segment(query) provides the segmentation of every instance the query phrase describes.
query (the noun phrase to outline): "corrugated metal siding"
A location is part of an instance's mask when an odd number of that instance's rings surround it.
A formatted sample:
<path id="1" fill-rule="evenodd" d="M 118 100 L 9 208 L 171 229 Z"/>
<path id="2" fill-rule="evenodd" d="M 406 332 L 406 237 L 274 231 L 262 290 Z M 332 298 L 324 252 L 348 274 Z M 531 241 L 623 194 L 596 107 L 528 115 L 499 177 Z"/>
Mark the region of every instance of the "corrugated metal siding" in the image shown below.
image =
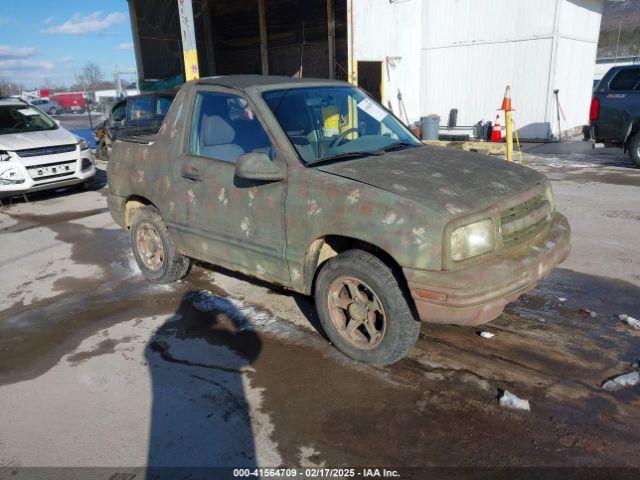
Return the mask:
<path id="1" fill-rule="evenodd" d="M 587 122 L 588 109 L 603 0 L 550 0 L 526 1 L 494 0 L 481 1 L 473 0 L 423 0 L 421 96 L 421 114 L 436 113 L 446 119 L 451 108 L 458 108 L 458 124 L 470 125 L 480 120 L 494 120 L 506 85 L 512 84 L 514 106 L 517 110 L 514 116 L 521 136 L 525 138 L 544 138 L 557 133 L 556 106 L 553 89 L 560 88 L 560 101 L 566 117 L 561 129 L 574 128 Z"/>
<path id="2" fill-rule="evenodd" d="M 547 89 L 552 43 L 552 38 L 526 41 L 451 47 L 422 50 L 422 95 L 421 110 L 423 114 L 436 113 L 446 120 L 450 109 L 458 108 L 458 125 L 471 125 L 481 120 L 494 121 L 507 84 L 511 84 L 517 125 L 523 136 L 531 138 L 546 138 L 549 127 L 545 120 L 545 112 L 547 101 Z"/>
<path id="3" fill-rule="evenodd" d="M 423 14 L 424 24 L 422 40 L 422 48 L 440 47 L 463 43 L 504 41 L 535 36 L 550 36 L 553 32 L 554 14 L 556 0 L 483 0 L 423 0 L 424 5 Z"/>
<path id="4" fill-rule="evenodd" d="M 597 50 L 597 44 L 561 38 L 559 42 L 555 76 L 551 90 L 560 89 L 559 98 L 566 120 L 561 120 L 561 129 L 565 130 L 588 123 L 588 115 L 593 84 L 593 73 Z M 555 98 L 552 102 L 550 120 L 554 134 L 558 132 Z"/>
<path id="5" fill-rule="evenodd" d="M 559 34 L 562 36 L 568 36 L 587 40 L 598 43 L 601 18 L 603 6 L 602 0 L 566 0 L 562 2 L 559 14 Z"/>
<path id="6" fill-rule="evenodd" d="M 383 78 L 385 94 L 384 105 L 391 108 L 398 117 L 400 112 L 398 97 L 398 90 L 402 95 L 404 106 L 410 119 L 415 120 L 420 116 L 420 98 L 422 89 L 420 85 L 420 41 L 422 0 L 416 0 L 394 3 L 378 0 L 354 0 L 353 19 L 355 36 L 354 41 L 354 50 L 356 59 L 362 61 L 383 61 L 384 73 Z M 390 63 L 386 62 L 389 57 L 394 58 Z"/>

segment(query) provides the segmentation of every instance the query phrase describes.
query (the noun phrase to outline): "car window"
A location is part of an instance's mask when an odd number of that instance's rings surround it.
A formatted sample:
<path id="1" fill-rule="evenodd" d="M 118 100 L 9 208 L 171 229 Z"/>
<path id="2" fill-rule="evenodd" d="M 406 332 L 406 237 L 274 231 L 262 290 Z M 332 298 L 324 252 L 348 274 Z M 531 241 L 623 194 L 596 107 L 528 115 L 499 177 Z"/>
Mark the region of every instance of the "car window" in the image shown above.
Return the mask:
<path id="1" fill-rule="evenodd" d="M 406 148 L 422 145 L 400 122 L 381 106 L 359 89 L 349 86 L 321 86 L 268 91 L 264 93 L 263 97 L 301 159 L 307 164 L 311 164 L 338 156 L 359 152 L 363 153 L 374 152 L 384 148 Z"/>
<path id="2" fill-rule="evenodd" d="M 0 106 L 0 134 L 7 134 L 31 132 L 37 131 L 52 130 L 58 128 L 54 121 L 37 109 L 25 104 L 20 104 L 16 105 L 10 105 Z"/>
<path id="3" fill-rule="evenodd" d="M 166 115 L 166 114 L 170 107 L 172 103 L 173 99 L 169 97 L 164 97 L 160 96 L 158 97 L 157 97 L 155 113 L 157 115 Z"/>
<path id="4" fill-rule="evenodd" d="M 129 120 L 133 121 L 137 121 L 151 119 L 153 118 L 154 114 L 153 98 L 150 96 L 145 96 L 137 98 L 131 100 L 129 106 Z"/>
<path id="5" fill-rule="evenodd" d="M 126 103 L 121 104 L 123 105 L 118 106 L 113 110 L 112 117 L 113 121 L 117 121 L 117 122 L 121 121 L 125 118 L 126 114 L 126 107 L 127 107 Z"/>
<path id="6" fill-rule="evenodd" d="M 623 91 L 640 90 L 640 68 L 638 69 L 628 69 L 619 71 L 610 82 L 609 86 L 611 90 L 619 91 Z"/>
<path id="7" fill-rule="evenodd" d="M 197 94 L 190 138 L 189 153 L 193 155 L 217 159 L 234 163 L 241 154 L 254 152 L 265 153 L 273 157 L 273 151 L 272 144 L 253 111 L 245 99 L 241 97 L 227 94 L 210 92 L 200 92 Z"/>

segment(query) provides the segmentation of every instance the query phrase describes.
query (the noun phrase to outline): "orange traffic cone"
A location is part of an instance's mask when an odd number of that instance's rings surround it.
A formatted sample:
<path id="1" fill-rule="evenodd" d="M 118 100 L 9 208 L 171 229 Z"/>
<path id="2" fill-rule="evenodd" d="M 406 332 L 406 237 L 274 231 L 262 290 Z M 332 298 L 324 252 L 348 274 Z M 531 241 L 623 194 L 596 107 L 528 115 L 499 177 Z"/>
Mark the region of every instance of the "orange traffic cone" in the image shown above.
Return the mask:
<path id="1" fill-rule="evenodd" d="M 499 122 L 500 122 L 499 113 L 497 116 L 496 114 L 496 119 L 492 130 L 490 142 L 501 142 L 503 141 L 502 132 L 501 126 Z"/>

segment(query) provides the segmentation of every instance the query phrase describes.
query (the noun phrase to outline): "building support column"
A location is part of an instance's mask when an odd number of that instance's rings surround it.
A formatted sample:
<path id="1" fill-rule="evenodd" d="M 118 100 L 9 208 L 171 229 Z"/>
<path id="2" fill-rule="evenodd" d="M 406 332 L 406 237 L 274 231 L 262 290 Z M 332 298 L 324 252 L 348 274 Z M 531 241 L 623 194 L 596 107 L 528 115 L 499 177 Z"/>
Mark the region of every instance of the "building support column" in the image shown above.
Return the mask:
<path id="1" fill-rule="evenodd" d="M 212 18 L 212 0 L 203 0 L 203 11 L 204 31 L 205 47 L 207 62 L 207 68 L 206 75 L 216 75 L 215 49 L 214 36 Z"/>
<path id="2" fill-rule="evenodd" d="M 130 18 L 133 41 L 135 58 L 136 58 L 136 64 L 138 80 L 144 80 L 145 78 L 140 43 L 137 14 L 135 0 L 129 0 L 128 3 Z"/>
<path id="3" fill-rule="evenodd" d="M 198 79 L 200 75 L 198 61 L 198 55 L 195 37 L 195 28 L 193 16 L 192 0 L 177 0 L 180 24 L 185 73 L 185 80 L 188 81 Z"/>
<path id="4" fill-rule="evenodd" d="M 329 75 L 329 79 L 334 79 L 335 75 L 335 17 L 334 0 L 327 0 L 327 16 L 328 38 L 328 51 Z"/>
<path id="5" fill-rule="evenodd" d="M 260 41 L 261 64 L 262 74 L 267 76 L 269 73 L 268 43 L 267 28 L 266 11 L 266 7 L 265 0 L 257 0 L 258 4 L 259 21 Z"/>
<path id="6" fill-rule="evenodd" d="M 348 81 L 356 86 L 358 82 L 357 73 L 357 62 L 355 58 L 354 39 L 354 22 L 353 18 L 354 14 L 353 0 L 347 0 L 347 35 L 348 67 Z"/>

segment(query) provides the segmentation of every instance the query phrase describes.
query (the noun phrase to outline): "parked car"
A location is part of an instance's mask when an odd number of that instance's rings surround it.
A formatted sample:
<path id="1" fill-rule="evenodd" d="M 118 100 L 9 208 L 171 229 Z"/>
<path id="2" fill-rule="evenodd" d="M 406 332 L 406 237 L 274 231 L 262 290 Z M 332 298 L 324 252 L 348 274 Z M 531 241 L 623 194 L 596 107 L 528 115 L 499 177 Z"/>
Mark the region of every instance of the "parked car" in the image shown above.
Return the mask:
<path id="1" fill-rule="evenodd" d="M 254 75 L 202 78 L 182 86 L 157 135 L 116 140 L 108 170 L 108 204 L 114 220 L 130 232 L 133 254 L 143 274 L 152 282 L 173 282 L 187 274 L 194 259 L 217 264 L 305 294 L 313 294 L 320 322 L 335 347 L 354 359 L 378 365 L 391 364 L 405 356 L 418 338 L 421 321 L 475 326 L 500 316 L 506 304 L 532 288 L 569 254 L 570 227 L 565 217 L 556 211 L 552 188 L 543 175 L 526 167 L 479 154 L 423 145 L 398 119 L 355 86 L 343 82 Z"/>
<path id="2" fill-rule="evenodd" d="M 87 187 L 95 175 L 95 169 L 89 144 L 62 127 L 45 113 L 21 100 L 10 98 L 0 99 L 0 198 L 37 191 L 76 185 L 82 188 Z"/>
<path id="3" fill-rule="evenodd" d="M 620 146 L 628 153 L 633 161 L 640 167 L 640 66 L 622 66 L 611 68 L 599 83 L 594 92 L 590 110 L 590 127 L 591 137 L 595 142 L 613 146 Z"/>
<path id="4" fill-rule="evenodd" d="M 173 101 L 176 92 L 161 92 L 163 93 L 145 94 L 128 97 L 115 104 L 112 108 L 107 119 L 95 127 L 94 132 L 97 142 L 97 153 L 102 159 L 109 160 L 113 141 L 134 135 L 153 134 L 157 133 L 167 112 Z"/>
<path id="5" fill-rule="evenodd" d="M 56 102 L 49 99 L 42 98 L 40 99 L 35 99 L 28 102 L 31 105 L 36 107 L 40 110 L 50 115 L 54 115 L 62 113 L 62 107 Z"/>

